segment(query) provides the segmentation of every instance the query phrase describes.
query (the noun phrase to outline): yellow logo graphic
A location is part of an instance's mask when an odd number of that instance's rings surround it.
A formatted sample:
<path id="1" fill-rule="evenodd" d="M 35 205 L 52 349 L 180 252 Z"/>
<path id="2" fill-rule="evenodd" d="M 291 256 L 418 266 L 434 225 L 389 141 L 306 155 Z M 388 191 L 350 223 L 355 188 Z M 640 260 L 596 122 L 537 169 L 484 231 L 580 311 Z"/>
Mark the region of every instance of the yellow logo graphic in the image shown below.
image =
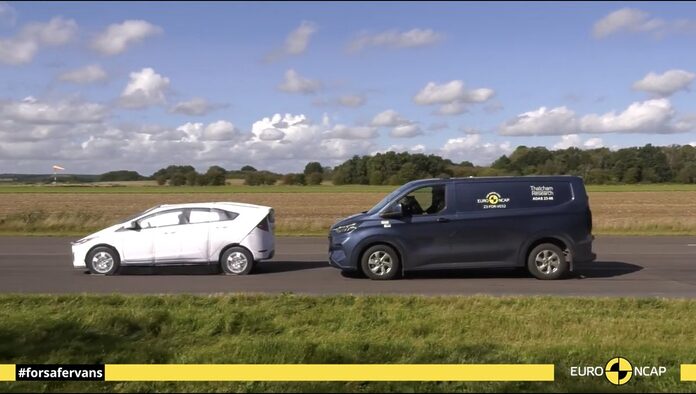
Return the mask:
<path id="1" fill-rule="evenodd" d="M 494 205 L 498 204 L 498 203 L 500 200 L 500 196 L 499 194 L 495 192 L 490 192 L 486 197 L 489 204 Z"/>
<path id="2" fill-rule="evenodd" d="M 631 363 L 626 359 L 622 357 L 615 357 L 610 360 L 606 365 L 605 370 L 605 375 L 608 381 L 613 384 L 618 386 L 623 385 L 629 382 L 633 375 L 633 367 Z"/>

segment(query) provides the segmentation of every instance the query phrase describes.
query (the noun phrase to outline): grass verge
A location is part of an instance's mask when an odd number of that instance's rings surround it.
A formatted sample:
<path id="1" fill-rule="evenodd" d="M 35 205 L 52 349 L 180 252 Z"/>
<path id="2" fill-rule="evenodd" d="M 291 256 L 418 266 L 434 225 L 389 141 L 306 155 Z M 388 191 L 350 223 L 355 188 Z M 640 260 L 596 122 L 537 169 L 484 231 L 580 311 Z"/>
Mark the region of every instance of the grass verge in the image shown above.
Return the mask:
<path id="1" fill-rule="evenodd" d="M 186 391 L 226 392 L 281 391 L 344 392 L 401 391 L 405 392 L 530 391 L 564 392 L 569 391 L 674 391 L 694 392 L 696 384 L 679 382 L 679 363 L 695 363 L 696 301 L 685 300 L 524 297 L 446 297 L 338 296 L 316 297 L 288 295 L 270 296 L 233 295 L 211 296 L 91 296 L 2 295 L 0 305 L 0 363 L 555 363 L 557 380 L 552 383 L 506 383 L 308 382 L 304 383 L 222 382 L 187 383 L 177 382 L 88 383 L 84 382 L 26 382 L 0 383 L 0 391 L 113 391 L 117 392 Z M 614 355 L 622 355 L 637 365 L 665 365 L 669 371 L 664 377 L 635 377 L 628 385 L 616 388 L 602 377 L 569 377 L 570 366 L 603 365 Z"/>

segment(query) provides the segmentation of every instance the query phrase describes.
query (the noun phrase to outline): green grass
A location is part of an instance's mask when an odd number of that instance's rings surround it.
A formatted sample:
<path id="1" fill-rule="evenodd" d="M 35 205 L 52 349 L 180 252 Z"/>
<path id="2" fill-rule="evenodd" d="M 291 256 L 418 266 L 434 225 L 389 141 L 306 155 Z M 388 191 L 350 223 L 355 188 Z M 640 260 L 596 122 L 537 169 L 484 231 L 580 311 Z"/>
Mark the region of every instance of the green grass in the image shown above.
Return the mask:
<path id="1" fill-rule="evenodd" d="M 478 391 L 601 391 L 605 392 L 666 391 L 694 392 L 696 385 L 679 382 L 679 364 L 696 362 L 696 325 L 696 301 L 653 299 L 602 299 L 535 297 L 450 297 L 338 296 L 316 297 L 287 295 L 273 296 L 230 295 L 220 296 L 108 296 L 104 295 L 44 296 L 0 295 L 0 363 L 552 363 L 556 365 L 555 383 L 495 383 L 317 382 L 216 382 L 194 383 L 172 382 L 91 383 L 73 382 L 26 382 L 0 383 L 0 391 L 205 391 L 209 392 L 296 391 L 332 392 L 349 391 L 459 392 Z M 635 378 L 627 385 L 616 389 L 603 378 L 569 377 L 570 366 L 603 365 L 614 355 L 622 355 L 637 365 L 667 365 L 667 376 Z"/>
<path id="2" fill-rule="evenodd" d="M 123 193 L 163 194 L 194 193 L 341 193 L 370 192 L 387 193 L 393 190 L 398 186 L 385 185 L 381 186 L 359 185 L 329 185 L 299 186 L 283 185 L 261 186 L 230 185 L 224 186 L 181 186 L 177 187 L 167 186 L 98 186 L 86 184 L 82 185 L 59 186 L 49 185 L 0 185 L 0 194 L 7 193 Z M 696 191 L 696 184 L 622 184 L 618 185 L 588 185 L 587 190 L 591 192 L 626 192 L 655 191 Z"/>

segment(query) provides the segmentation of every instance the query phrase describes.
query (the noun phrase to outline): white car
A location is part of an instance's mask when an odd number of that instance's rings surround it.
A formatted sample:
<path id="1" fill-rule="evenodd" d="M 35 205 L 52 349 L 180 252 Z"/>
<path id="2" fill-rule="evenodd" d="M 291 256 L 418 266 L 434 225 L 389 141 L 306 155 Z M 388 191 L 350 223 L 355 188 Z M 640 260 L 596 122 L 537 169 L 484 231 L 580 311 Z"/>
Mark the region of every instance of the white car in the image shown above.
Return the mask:
<path id="1" fill-rule="evenodd" d="M 270 207 L 228 202 L 213 202 L 157 206 L 132 217 L 124 222 L 104 229 L 72 243 L 73 263 L 75 268 L 88 268 L 92 274 L 109 275 L 117 273 L 120 266 L 213 264 L 219 264 L 224 273 L 232 275 L 245 275 L 251 271 L 255 262 L 273 258 L 275 245 L 274 232 L 274 210 Z"/>

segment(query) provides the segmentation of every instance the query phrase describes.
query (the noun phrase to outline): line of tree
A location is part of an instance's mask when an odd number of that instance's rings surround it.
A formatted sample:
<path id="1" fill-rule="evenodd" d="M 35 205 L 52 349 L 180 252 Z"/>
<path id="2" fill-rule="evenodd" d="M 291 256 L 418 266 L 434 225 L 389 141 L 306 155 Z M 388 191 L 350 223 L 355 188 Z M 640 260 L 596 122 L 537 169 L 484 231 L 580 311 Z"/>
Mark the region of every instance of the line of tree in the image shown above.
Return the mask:
<path id="1" fill-rule="evenodd" d="M 388 152 L 367 156 L 355 156 L 333 169 L 333 183 L 339 185 L 343 184 L 398 185 L 416 179 L 436 177 L 461 176 L 543 175 L 576 175 L 584 177 L 585 182 L 595 184 L 620 183 L 662 183 L 666 182 L 687 183 L 696 183 L 696 147 L 689 145 L 677 145 L 658 147 L 648 144 L 642 147 L 623 148 L 615 151 L 605 148 L 583 150 L 573 147 L 565 149 L 551 150 L 544 147 L 533 147 L 519 146 L 509 155 L 503 155 L 493 162 L 491 166 L 474 166 L 469 160 L 458 163 L 433 155 Z"/>
<path id="2" fill-rule="evenodd" d="M 168 184 L 172 186 L 180 186 L 185 185 L 194 186 L 199 185 L 220 186 L 226 184 L 227 171 L 223 168 L 219 166 L 212 166 L 204 173 L 198 173 L 193 166 L 187 165 L 171 165 L 155 172 L 151 177 L 160 185 Z"/>
<path id="3" fill-rule="evenodd" d="M 112 171 L 99 175 L 99 181 L 105 182 L 124 181 L 136 181 L 148 179 L 146 177 L 141 175 L 137 171 L 121 170 Z"/>

